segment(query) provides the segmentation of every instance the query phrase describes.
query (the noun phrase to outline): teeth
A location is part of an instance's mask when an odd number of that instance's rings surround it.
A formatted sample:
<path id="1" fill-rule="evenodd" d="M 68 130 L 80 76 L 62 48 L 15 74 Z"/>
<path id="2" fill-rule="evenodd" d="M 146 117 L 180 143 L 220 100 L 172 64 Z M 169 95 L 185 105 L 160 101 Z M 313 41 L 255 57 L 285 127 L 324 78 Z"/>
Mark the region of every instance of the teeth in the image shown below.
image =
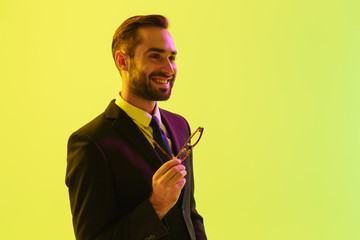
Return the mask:
<path id="1" fill-rule="evenodd" d="M 164 84 L 169 82 L 169 79 L 162 80 L 158 79 L 155 79 L 153 78 L 154 81 L 161 84 Z"/>

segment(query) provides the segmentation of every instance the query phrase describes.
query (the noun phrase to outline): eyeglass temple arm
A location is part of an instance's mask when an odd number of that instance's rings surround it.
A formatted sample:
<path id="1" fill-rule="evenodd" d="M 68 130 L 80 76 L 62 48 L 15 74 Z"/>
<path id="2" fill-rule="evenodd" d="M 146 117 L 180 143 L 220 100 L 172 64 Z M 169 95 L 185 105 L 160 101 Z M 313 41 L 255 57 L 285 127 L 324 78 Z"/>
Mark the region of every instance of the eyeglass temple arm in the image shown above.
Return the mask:
<path id="1" fill-rule="evenodd" d="M 198 143 L 202 136 L 204 128 L 203 127 L 199 127 L 189 138 L 186 142 L 181 149 L 185 148 L 191 140 L 195 134 L 199 131 L 200 131 L 200 135 L 196 142 L 190 146 L 191 148 L 196 147 L 194 146 Z"/>
<path id="2" fill-rule="evenodd" d="M 179 158 L 180 155 L 183 151 L 184 149 L 186 152 L 186 157 L 182 159 L 181 163 L 185 161 L 188 157 L 193 148 L 198 143 L 202 136 L 203 130 L 205 128 L 199 127 L 189 138 L 188 140 L 184 145 L 180 151 L 177 155 L 176 158 Z M 185 150 L 187 149 L 185 148 L 188 143 L 189 143 L 192 138 L 198 131 L 200 131 L 200 135 L 198 139 L 195 143 L 191 145 L 189 150 Z"/>

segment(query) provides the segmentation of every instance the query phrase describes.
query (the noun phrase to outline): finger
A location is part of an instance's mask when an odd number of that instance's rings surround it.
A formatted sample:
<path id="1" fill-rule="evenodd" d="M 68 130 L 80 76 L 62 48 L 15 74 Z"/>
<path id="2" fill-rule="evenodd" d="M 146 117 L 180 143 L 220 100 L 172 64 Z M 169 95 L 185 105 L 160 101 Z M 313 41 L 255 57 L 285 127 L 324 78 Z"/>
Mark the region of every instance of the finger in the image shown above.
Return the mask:
<path id="1" fill-rule="evenodd" d="M 161 184 L 169 186 L 173 186 L 179 182 L 187 173 L 184 165 L 179 164 L 174 166 L 170 169 L 163 175 L 159 175 L 156 178 L 154 174 L 154 180 L 156 181 L 160 181 Z"/>
<path id="2" fill-rule="evenodd" d="M 179 164 L 180 164 L 181 160 L 177 159 L 178 158 L 174 158 L 170 160 L 165 163 L 155 172 L 154 177 L 159 177 L 163 175 L 169 171 L 169 169 L 170 169 L 175 166 Z"/>
<path id="3" fill-rule="evenodd" d="M 178 188 L 179 190 L 183 188 L 186 182 L 186 178 L 182 178 L 181 180 L 176 183 L 177 190 Z"/>
<path id="4" fill-rule="evenodd" d="M 180 180 L 186 176 L 187 172 L 185 169 L 186 168 L 182 165 L 179 165 L 174 167 L 165 174 L 164 176 L 170 184 L 177 184 Z"/>
<path id="5" fill-rule="evenodd" d="M 181 164 L 177 164 L 179 165 L 176 165 L 170 168 L 167 172 L 163 174 L 163 177 L 167 179 L 170 179 L 179 172 L 185 169 L 185 166 Z"/>

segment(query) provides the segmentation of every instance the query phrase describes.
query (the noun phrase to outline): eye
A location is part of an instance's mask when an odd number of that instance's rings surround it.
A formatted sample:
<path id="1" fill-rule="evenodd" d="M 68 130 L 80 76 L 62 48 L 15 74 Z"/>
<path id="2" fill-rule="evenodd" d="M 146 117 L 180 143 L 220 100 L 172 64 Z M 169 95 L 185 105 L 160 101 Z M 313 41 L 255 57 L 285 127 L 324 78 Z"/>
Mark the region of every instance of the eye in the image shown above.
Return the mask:
<path id="1" fill-rule="evenodd" d="M 151 53 L 150 58 L 155 59 L 160 59 L 161 56 L 158 54 L 152 54 Z"/>
<path id="2" fill-rule="evenodd" d="M 170 62 L 174 62 L 176 58 L 176 56 L 170 56 L 169 58 Z"/>

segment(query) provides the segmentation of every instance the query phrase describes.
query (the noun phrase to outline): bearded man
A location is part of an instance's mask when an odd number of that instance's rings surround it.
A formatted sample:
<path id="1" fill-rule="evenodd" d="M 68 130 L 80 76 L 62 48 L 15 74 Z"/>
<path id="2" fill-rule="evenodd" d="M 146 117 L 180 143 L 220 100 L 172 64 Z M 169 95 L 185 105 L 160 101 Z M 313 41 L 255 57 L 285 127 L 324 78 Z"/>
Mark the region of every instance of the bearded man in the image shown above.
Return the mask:
<path id="1" fill-rule="evenodd" d="M 167 29 L 169 21 L 163 16 L 159 15 L 134 16 L 123 22 L 114 35 L 112 45 L 113 58 L 122 78 L 122 89 L 115 100 L 111 101 L 105 111 L 93 120 L 72 134 L 68 143 L 66 182 L 68 187 L 75 235 L 78 240 L 93 239 L 105 240 L 116 239 L 132 240 L 149 239 L 169 240 L 206 239 L 202 218 L 195 208 L 192 154 L 183 162 L 175 157 L 190 135 L 190 129 L 186 120 L 182 117 L 159 108 L 157 102 L 169 99 L 176 76 L 177 71 L 175 60 L 177 52 L 172 38 Z"/>

